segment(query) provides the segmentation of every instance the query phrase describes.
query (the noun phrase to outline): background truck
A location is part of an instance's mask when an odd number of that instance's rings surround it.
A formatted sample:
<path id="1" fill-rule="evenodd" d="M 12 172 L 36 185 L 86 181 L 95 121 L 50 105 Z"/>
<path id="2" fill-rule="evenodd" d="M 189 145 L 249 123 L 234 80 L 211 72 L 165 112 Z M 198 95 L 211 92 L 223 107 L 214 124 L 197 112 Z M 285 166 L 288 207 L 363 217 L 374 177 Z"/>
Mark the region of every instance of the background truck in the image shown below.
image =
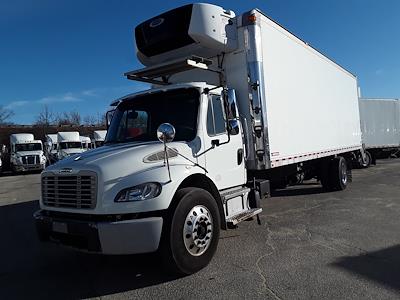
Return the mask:
<path id="1" fill-rule="evenodd" d="M 93 143 L 95 148 L 96 148 L 100 147 L 104 145 L 105 138 L 107 133 L 107 130 L 98 130 L 93 132 Z"/>
<path id="2" fill-rule="evenodd" d="M 10 165 L 12 172 L 40 171 L 45 169 L 46 164 L 46 158 L 43 151 L 43 146 L 41 140 L 35 140 L 33 134 L 27 133 L 21 133 L 17 134 L 10 134 Z"/>
<path id="3" fill-rule="evenodd" d="M 382 99 L 360 98 L 359 102 L 361 123 L 362 139 L 365 146 L 368 161 L 375 164 L 376 158 L 383 157 L 387 157 L 392 154 L 395 155 L 399 152 L 400 146 L 400 104 L 399 99 Z"/>
<path id="4" fill-rule="evenodd" d="M 235 228 L 241 221 L 257 216 L 262 210 L 260 201 L 269 195 L 270 183 L 278 187 L 312 178 L 318 178 L 326 190 L 344 190 L 351 178 L 350 163 L 355 152 L 362 156 L 361 136 L 356 77 L 256 9 L 237 16 L 231 11 L 211 4 L 194 4 L 180 7 L 145 21 L 135 28 L 137 55 L 146 68 L 126 73 L 127 78 L 152 83 L 151 89 L 122 97 L 111 104 L 115 109 L 106 116 L 111 121 L 104 146 L 58 163 L 42 173 L 42 189 L 41 210 L 35 213 L 39 237 L 45 241 L 54 241 L 88 251 L 106 254 L 130 254 L 160 251 L 166 264 L 175 271 L 186 274 L 195 272 L 207 265 L 216 250 L 221 229 Z"/>
<path id="5" fill-rule="evenodd" d="M 47 134 L 45 137 L 45 152 L 49 163 L 51 164 L 55 163 L 58 159 L 58 148 L 57 134 Z"/>
<path id="6" fill-rule="evenodd" d="M 60 160 L 75 154 L 78 154 L 83 152 L 82 141 L 81 143 L 79 132 L 58 132 L 57 135 L 57 144 L 58 142 L 57 151 L 58 155 L 57 153 L 58 160 Z"/>
<path id="7" fill-rule="evenodd" d="M 85 151 L 92 149 L 92 142 L 90 138 L 86 136 L 80 136 L 80 140 L 82 144 L 82 148 L 84 152 Z"/>

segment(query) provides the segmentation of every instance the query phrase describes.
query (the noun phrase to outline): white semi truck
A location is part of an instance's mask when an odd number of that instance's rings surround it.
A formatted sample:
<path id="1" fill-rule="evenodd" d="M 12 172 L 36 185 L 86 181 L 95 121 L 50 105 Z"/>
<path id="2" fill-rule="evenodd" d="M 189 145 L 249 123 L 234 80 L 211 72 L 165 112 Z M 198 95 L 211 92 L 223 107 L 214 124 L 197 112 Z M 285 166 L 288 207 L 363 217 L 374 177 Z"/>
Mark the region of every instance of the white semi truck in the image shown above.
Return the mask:
<path id="1" fill-rule="evenodd" d="M 135 30 L 137 57 L 147 67 L 125 74 L 130 79 L 152 83 L 151 89 L 123 97 L 113 102 L 114 110 L 104 146 L 58 163 L 42 173 L 42 187 L 41 210 L 34 214 L 40 238 L 92 252 L 107 254 L 130 254 L 160 251 L 171 268 L 181 273 L 190 274 L 206 266 L 216 250 L 221 229 L 235 228 L 239 222 L 257 216 L 262 210 L 259 200 L 269 195 L 269 184 L 280 186 L 316 177 L 327 190 L 344 190 L 351 178 L 350 161 L 355 153 L 362 155 L 362 148 L 356 77 L 256 9 L 237 16 L 231 11 L 211 4 L 191 4 L 164 13 L 138 25 Z"/>
<path id="2" fill-rule="evenodd" d="M 58 149 L 57 134 L 47 134 L 45 137 L 45 150 L 48 161 L 52 164 L 56 162 L 58 159 Z"/>
<path id="3" fill-rule="evenodd" d="M 107 130 L 98 130 L 93 132 L 93 140 L 94 148 L 96 148 L 100 147 L 104 145 L 105 137 L 106 139 Z"/>
<path id="4" fill-rule="evenodd" d="M 46 158 L 43 151 L 43 145 L 41 140 L 35 140 L 33 134 L 27 133 L 20 133 L 16 134 L 10 134 L 10 165 L 12 172 L 40 171 L 45 169 L 46 164 Z"/>
<path id="5" fill-rule="evenodd" d="M 61 160 L 72 155 L 79 154 L 83 152 L 84 151 L 80 137 L 79 132 L 58 132 L 57 135 L 57 144 L 58 142 L 57 151 L 57 156 L 58 160 Z"/>
<path id="6" fill-rule="evenodd" d="M 383 157 L 387 157 L 391 154 L 399 152 L 400 146 L 400 99 L 360 98 L 359 103 L 362 134 L 362 139 L 365 145 L 367 157 L 367 161 L 375 164 L 376 158 Z"/>
<path id="7" fill-rule="evenodd" d="M 82 144 L 83 151 L 88 151 L 88 150 L 92 149 L 92 142 L 90 138 L 86 136 L 80 136 L 80 140 Z"/>

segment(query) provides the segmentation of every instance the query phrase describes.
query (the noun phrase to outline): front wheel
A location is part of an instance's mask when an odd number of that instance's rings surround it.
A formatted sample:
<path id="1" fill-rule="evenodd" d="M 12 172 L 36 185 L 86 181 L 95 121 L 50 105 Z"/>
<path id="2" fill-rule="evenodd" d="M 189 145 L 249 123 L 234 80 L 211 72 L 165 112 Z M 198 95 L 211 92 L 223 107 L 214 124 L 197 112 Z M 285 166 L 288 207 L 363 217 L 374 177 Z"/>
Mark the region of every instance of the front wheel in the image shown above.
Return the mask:
<path id="1" fill-rule="evenodd" d="M 216 201 L 210 193 L 202 189 L 196 188 L 185 188 L 178 191 L 174 199 L 175 209 L 169 212 L 173 218 L 166 218 L 166 223 L 164 227 L 162 247 L 161 251 L 164 257 L 166 265 L 175 272 L 187 275 L 192 274 L 200 270 L 209 264 L 217 248 L 220 231 L 220 217 Z"/>

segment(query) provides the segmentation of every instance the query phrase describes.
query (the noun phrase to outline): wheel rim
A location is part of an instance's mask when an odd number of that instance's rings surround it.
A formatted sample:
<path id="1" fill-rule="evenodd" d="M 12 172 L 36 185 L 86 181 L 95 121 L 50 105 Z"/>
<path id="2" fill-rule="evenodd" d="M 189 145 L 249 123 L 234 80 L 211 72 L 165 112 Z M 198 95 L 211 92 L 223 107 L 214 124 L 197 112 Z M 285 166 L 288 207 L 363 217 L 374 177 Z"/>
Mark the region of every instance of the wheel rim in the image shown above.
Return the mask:
<path id="1" fill-rule="evenodd" d="M 366 165 L 369 166 L 371 161 L 370 157 L 367 153 L 366 155 Z"/>
<path id="2" fill-rule="evenodd" d="M 195 256 L 199 256 L 203 254 L 209 247 L 211 243 L 213 232 L 213 222 L 212 217 L 210 211 L 206 207 L 201 205 L 196 205 L 198 206 L 193 207 L 186 217 L 184 226 L 183 231 L 183 238 L 185 246 L 187 250 L 191 255 Z"/>
<path id="3" fill-rule="evenodd" d="M 341 180 L 344 185 L 346 185 L 347 181 L 347 168 L 345 163 L 343 162 L 342 161 L 341 172 Z"/>

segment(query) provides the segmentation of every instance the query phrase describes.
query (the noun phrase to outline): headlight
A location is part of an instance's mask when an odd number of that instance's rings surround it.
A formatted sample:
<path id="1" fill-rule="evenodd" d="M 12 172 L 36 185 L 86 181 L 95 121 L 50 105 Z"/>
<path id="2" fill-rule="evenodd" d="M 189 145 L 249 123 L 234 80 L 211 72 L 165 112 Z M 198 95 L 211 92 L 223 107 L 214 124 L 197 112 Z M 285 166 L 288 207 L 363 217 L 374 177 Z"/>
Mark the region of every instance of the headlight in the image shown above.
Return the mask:
<path id="1" fill-rule="evenodd" d="M 46 159 L 47 160 L 45 156 L 43 155 L 42 154 L 40 158 L 41 164 L 42 164 L 46 163 Z"/>
<path id="2" fill-rule="evenodd" d="M 161 192 L 162 188 L 160 184 L 158 183 L 152 182 L 148 182 L 150 183 L 146 183 L 125 189 L 119 192 L 117 196 L 114 201 L 117 202 L 121 202 L 138 201 L 145 200 L 157 197 Z"/>

